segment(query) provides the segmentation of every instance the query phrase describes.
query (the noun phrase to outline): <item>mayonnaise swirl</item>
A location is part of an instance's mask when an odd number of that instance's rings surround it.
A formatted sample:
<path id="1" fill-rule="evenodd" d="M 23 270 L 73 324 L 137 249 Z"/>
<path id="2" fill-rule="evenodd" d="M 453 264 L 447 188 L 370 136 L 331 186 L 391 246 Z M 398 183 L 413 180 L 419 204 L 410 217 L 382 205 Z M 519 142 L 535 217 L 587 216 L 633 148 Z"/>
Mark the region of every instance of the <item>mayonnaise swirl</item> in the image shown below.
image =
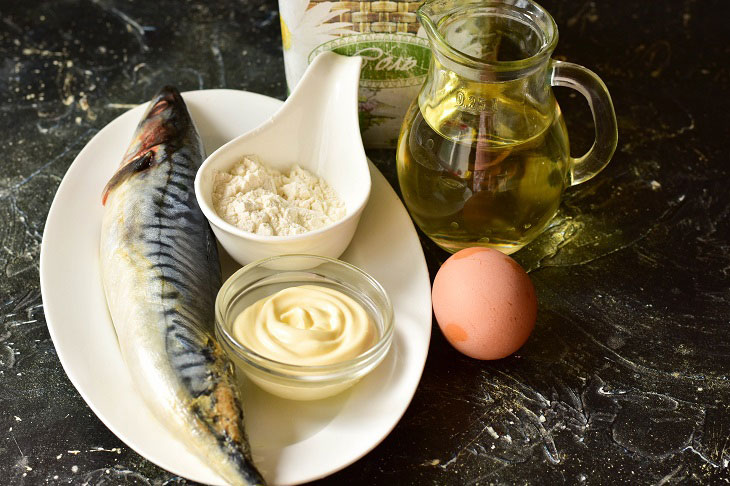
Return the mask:
<path id="1" fill-rule="evenodd" d="M 254 303 L 237 316 L 233 325 L 233 335 L 240 343 L 266 358 L 293 365 L 326 365 L 348 360 L 360 355 L 375 343 L 377 334 L 374 323 L 363 307 L 349 296 L 331 288 L 313 285 L 305 285 L 287 288 Z"/>

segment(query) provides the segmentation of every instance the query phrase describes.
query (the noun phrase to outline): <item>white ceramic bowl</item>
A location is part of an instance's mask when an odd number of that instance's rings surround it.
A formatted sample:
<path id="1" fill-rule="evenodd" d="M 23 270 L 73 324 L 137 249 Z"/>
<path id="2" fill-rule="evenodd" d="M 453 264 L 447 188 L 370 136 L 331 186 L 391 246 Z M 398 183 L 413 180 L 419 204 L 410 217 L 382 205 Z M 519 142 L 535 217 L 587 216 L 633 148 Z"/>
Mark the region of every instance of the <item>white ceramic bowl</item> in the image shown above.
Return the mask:
<path id="1" fill-rule="evenodd" d="M 349 245 L 369 196 L 371 187 L 370 173 L 359 130 L 357 101 L 361 58 L 347 57 L 331 53 L 322 53 L 313 62 L 289 98 L 274 116 L 257 128 L 234 139 L 211 154 L 200 167 L 195 180 L 195 191 L 198 202 L 222 247 L 238 262 L 243 265 L 262 258 L 292 253 L 307 254 L 336 258 L 340 256 Z M 346 213 L 343 219 L 321 229 L 294 236 L 262 236 L 244 231 L 224 221 L 215 211 L 212 201 L 213 183 L 215 171 L 228 170 L 245 155 L 257 155 L 260 161 L 269 167 L 286 172 L 294 163 L 322 178 L 332 187 L 346 206 Z"/>

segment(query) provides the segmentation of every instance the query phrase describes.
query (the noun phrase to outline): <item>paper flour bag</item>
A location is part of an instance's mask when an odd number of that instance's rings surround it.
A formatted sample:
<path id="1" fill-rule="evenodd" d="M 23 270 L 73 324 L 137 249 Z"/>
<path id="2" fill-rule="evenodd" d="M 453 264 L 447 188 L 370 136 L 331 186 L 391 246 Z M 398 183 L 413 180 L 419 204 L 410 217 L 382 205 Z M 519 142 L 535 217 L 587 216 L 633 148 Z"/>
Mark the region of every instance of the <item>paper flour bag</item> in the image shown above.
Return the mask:
<path id="1" fill-rule="evenodd" d="M 359 96 L 360 126 L 365 147 L 395 147 L 402 120 L 408 106 L 417 94 L 425 79 L 430 60 L 430 49 L 424 34 L 418 35 L 419 27 L 415 12 L 423 1 L 358 1 L 279 0 L 283 48 L 287 84 L 290 91 L 296 86 L 309 64 L 319 52 L 328 50 L 345 55 L 360 55 L 363 59 Z"/>

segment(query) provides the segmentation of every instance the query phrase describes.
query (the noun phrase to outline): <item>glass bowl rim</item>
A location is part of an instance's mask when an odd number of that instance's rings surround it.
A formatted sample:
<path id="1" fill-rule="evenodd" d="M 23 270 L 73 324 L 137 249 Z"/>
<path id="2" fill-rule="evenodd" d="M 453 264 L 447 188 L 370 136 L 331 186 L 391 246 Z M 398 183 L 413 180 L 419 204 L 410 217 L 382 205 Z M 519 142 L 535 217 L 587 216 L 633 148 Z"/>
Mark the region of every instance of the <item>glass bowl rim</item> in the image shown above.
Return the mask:
<path id="1" fill-rule="evenodd" d="M 246 364 L 268 374 L 282 379 L 300 382 L 323 382 L 336 381 L 349 378 L 370 364 L 379 362 L 385 355 L 391 344 L 394 326 L 394 313 L 390 297 L 378 281 L 359 267 L 338 259 L 308 254 L 285 254 L 260 259 L 244 266 L 231 275 L 222 285 L 217 295 L 215 305 L 215 329 L 227 349 Z M 351 359 L 324 365 L 298 365 L 281 362 L 264 356 L 245 346 L 233 337 L 224 324 L 223 312 L 224 297 L 235 282 L 250 271 L 273 261 L 293 259 L 296 258 L 307 258 L 337 265 L 361 277 L 372 286 L 385 303 L 385 309 L 375 307 L 383 321 L 383 329 L 378 341 L 366 351 Z M 302 271 L 315 270 L 315 268 L 300 269 Z M 295 270 L 282 270 L 286 272 Z M 226 303 L 231 299 L 225 299 Z"/>

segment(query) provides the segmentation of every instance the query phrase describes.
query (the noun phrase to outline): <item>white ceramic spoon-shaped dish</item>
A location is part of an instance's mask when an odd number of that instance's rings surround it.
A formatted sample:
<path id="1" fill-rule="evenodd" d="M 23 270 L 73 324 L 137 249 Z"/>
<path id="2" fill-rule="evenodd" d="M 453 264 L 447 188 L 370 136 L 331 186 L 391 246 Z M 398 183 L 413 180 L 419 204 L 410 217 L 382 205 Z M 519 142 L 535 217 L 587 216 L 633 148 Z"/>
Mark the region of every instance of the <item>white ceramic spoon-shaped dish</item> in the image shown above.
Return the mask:
<path id="1" fill-rule="evenodd" d="M 260 126 L 234 139 L 214 152 L 204 161 L 195 178 L 195 191 L 198 202 L 221 245 L 236 261 L 243 265 L 265 257 L 291 253 L 310 254 L 338 258 L 349 245 L 369 196 L 371 183 L 367 160 L 360 135 L 358 117 L 358 93 L 361 58 L 343 56 L 325 51 L 314 60 L 297 86 L 278 112 Z M 347 208 L 344 218 L 321 229 L 294 236 L 262 236 L 244 231 L 224 221 L 214 210 L 212 196 L 215 172 L 229 169 L 245 155 L 256 155 L 266 166 L 282 171 L 287 171 L 296 164 L 324 179 L 336 192 Z"/>

